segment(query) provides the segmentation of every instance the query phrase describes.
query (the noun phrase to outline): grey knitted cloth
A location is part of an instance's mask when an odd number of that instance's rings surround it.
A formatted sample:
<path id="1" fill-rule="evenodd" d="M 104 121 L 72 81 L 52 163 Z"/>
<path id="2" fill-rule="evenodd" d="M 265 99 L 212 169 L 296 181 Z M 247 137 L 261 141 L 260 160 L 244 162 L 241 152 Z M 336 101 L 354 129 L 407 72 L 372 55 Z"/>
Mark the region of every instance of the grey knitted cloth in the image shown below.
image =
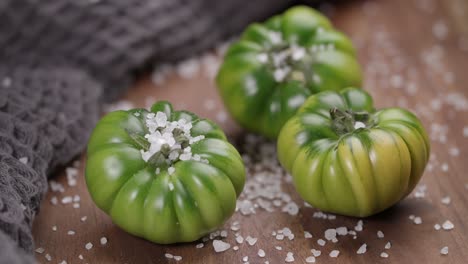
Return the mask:
<path id="1" fill-rule="evenodd" d="M 57 64 L 74 65 L 86 71 L 104 86 L 107 101 L 114 99 L 133 81 L 133 72 L 145 69 L 153 63 L 172 62 L 214 46 L 220 40 L 240 31 L 252 20 L 261 20 L 284 7 L 292 0 L 165 0 L 1 0 L 0 5 L 0 57 L 4 61 L 35 66 L 44 62 Z"/>
<path id="2" fill-rule="evenodd" d="M 99 115 L 100 102 L 114 100 L 130 85 L 136 73 L 144 70 L 154 62 L 163 63 L 175 61 L 213 46 L 219 41 L 241 30 L 245 25 L 254 20 L 261 20 L 287 6 L 292 1 L 278 0 L 261 0 L 251 1 L 229 0 L 23 0 L 1 0 L 0 5 L 0 263 L 34 263 L 32 255 L 34 247 L 31 232 L 31 225 L 47 186 L 47 177 L 57 166 L 65 164 L 84 149 L 89 134 Z"/>
<path id="3" fill-rule="evenodd" d="M 29 261 L 28 257 L 21 256 L 22 250 L 31 253 L 33 249 L 33 239 L 31 233 L 31 226 L 34 216 L 38 209 L 41 199 L 47 188 L 47 175 L 58 165 L 65 163 L 83 149 L 88 134 L 98 117 L 98 96 L 101 88 L 97 83 L 79 71 L 69 69 L 45 67 L 41 69 L 21 68 L 10 70 L 0 66 L 0 101 L 0 263 L 25 263 Z"/>

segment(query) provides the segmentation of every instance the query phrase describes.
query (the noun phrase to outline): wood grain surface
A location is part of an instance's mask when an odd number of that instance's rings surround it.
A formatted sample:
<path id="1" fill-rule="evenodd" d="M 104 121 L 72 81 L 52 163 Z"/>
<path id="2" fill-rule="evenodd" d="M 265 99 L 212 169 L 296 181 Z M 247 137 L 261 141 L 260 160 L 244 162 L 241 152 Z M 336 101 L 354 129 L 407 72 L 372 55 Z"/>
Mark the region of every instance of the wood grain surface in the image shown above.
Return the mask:
<path id="1" fill-rule="evenodd" d="M 353 1 L 343 4 L 321 6 L 337 27 L 350 35 L 358 48 L 359 58 L 365 72 L 365 88 L 374 96 L 376 107 L 403 106 L 415 111 L 422 120 L 431 137 L 432 148 L 431 159 L 417 191 L 394 207 L 380 214 L 363 220 L 364 227 L 354 240 L 352 236 L 339 237 L 338 243 L 327 242 L 324 247 L 317 245 L 317 240 L 324 237 L 324 230 L 343 226 L 353 230 L 359 219 L 340 216 L 333 220 L 314 218 L 315 209 L 305 206 L 288 181 L 283 181 L 280 188 L 300 207 L 297 216 L 281 211 L 283 205 L 269 212 L 257 207 L 255 214 L 247 215 L 237 212 L 223 228 L 229 232 L 223 240 L 231 244 L 231 248 L 223 253 L 215 253 L 211 241 L 204 243 L 204 248 L 196 249 L 196 243 L 162 246 L 131 236 L 114 225 L 108 216 L 95 207 L 87 191 L 83 175 L 85 156 L 81 157 L 77 186 L 68 186 L 65 170 L 52 178 L 66 187 L 64 193 L 49 191 L 35 220 L 33 229 L 36 246 L 44 248 L 45 252 L 35 254 L 39 263 L 47 263 L 46 253 L 52 258 L 51 263 L 59 263 L 65 259 L 68 263 L 176 263 L 177 260 L 165 258 L 166 253 L 181 256 L 180 263 L 242 263 L 246 255 L 249 263 L 284 263 L 288 252 L 292 252 L 296 263 L 304 263 L 312 248 L 321 250 L 322 254 L 316 258 L 316 263 L 468 263 L 468 137 L 468 0 L 383 0 L 379 1 Z M 166 75 L 166 79 L 156 85 L 147 78 L 137 83 L 123 99 L 138 107 L 146 106 L 156 100 L 165 99 L 172 101 L 177 109 L 183 108 L 212 119 L 219 123 L 233 142 L 242 142 L 246 134 L 227 115 L 217 94 L 212 77 L 213 70 L 219 61 L 216 56 L 205 55 L 199 68 L 194 67 L 197 61 L 185 63 Z M 277 240 L 271 232 L 289 227 L 295 236 L 293 240 Z M 254 245 L 236 243 L 235 234 L 259 238 Z M 80 196 L 79 206 L 60 203 L 63 196 Z M 443 223 L 448 219 L 455 225 L 453 230 L 435 230 L 434 225 Z M 367 244 L 367 253 L 359 255 L 355 253 L 363 243 Z M 239 222 L 240 230 L 235 232 L 230 229 L 233 220 Z M 340 250 L 337 259 L 329 256 L 330 250 Z M 422 224 L 415 224 L 410 215 L 421 218 Z M 440 250 L 448 245 L 449 255 L 441 255 Z M 304 239 L 304 231 L 310 232 L 314 238 Z M 385 234 L 384 239 L 376 237 L 379 229 Z M 101 236 L 109 240 L 104 246 L 100 244 Z M 89 251 L 84 247 L 89 241 L 94 245 Z M 258 257 L 259 248 L 265 251 L 265 257 Z M 444 197 L 450 197 L 450 204 L 441 202 Z M 58 205 L 52 205 L 53 196 L 58 198 Z M 393 245 L 390 249 L 383 249 L 388 241 Z M 389 254 L 388 258 L 379 257 L 383 251 Z M 231 249 L 236 245 L 240 246 L 238 251 Z M 75 234 L 69 235 L 68 230 L 73 230 Z"/>

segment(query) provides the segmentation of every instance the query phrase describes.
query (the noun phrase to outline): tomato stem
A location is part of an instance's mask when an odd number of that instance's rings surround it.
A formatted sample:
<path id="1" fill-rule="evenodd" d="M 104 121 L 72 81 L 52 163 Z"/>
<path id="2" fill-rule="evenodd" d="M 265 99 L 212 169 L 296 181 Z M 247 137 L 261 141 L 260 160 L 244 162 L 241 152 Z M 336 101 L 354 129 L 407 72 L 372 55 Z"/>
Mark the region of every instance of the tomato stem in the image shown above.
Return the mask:
<path id="1" fill-rule="evenodd" d="M 290 43 L 281 42 L 270 48 L 267 52 L 267 59 L 263 62 L 267 63 L 268 67 L 273 73 L 274 77 L 277 82 L 281 82 L 285 80 L 296 80 L 305 83 L 309 83 L 313 81 L 313 75 L 311 66 L 314 60 L 314 54 L 308 52 L 306 48 L 289 44 Z"/>
<path id="2" fill-rule="evenodd" d="M 372 125 L 372 121 L 368 112 L 362 111 L 356 112 L 349 109 L 344 111 L 335 107 L 330 110 L 330 114 L 332 121 L 332 126 L 336 133 L 340 135 L 346 134 L 362 128 L 368 128 Z"/>
<path id="3" fill-rule="evenodd" d="M 184 131 L 178 128 L 173 129 L 173 136 L 177 143 L 179 143 L 182 148 L 180 149 L 173 149 L 167 144 L 163 144 L 160 150 L 151 156 L 148 160 L 148 162 L 156 167 L 164 167 L 170 165 L 166 162 L 169 158 L 171 152 L 178 152 L 179 155 L 183 153 L 183 149 L 187 148 L 190 144 L 190 140 L 184 133 Z M 127 131 L 128 134 L 139 148 L 145 151 L 148 151 L 150 147 L 150 144 L 146 138 L 138 133 L 132 132 Z"/>

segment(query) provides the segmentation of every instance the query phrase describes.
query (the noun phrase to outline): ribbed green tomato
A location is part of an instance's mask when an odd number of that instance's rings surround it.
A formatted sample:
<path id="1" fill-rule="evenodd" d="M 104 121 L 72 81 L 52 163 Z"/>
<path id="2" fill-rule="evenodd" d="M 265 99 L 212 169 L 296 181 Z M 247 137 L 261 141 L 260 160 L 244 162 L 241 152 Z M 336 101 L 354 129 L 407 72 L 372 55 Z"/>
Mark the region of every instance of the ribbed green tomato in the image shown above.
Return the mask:
<path id="1" fill-rule="evenodd" d="M 92 133 L 87 150 L 86 181 L 91 196 L 97 206 L 110 215 L 114 223 L 131 234 L 162 244 L 194 241 L 221 226 L 234 212 L 237 198 L 243 188 L 245 180 L 245 170 L 242 159 L 236 149 L 227 142 L 225 135 L 219 127 L 207 119 L 201 119 L 192 113 L 185 111 L 174 111 L 168 102 L 158 102 L 152 106 L 151 112 L 156 113 L 161 112 L 166 114 L 169 121 L 185 120 L 193 125 L 190 131 L 192 137 L 203 135 L 205 138 L 190 145 L 193 156 L 198 154 L 202 161 L 178 160 L 173 163 L 174 172 L 170 175 L 167 169 L 170 164 L 163 165 L 155 163 L 151 159 L 146 162 L 142 159 L 142 146 L 148 143 L 144 137 L 148 130 L 145 119 L 149 112 L 144 109 L 111 112 L 101 119 Z M 161 167 L 158 175 L 155 167 Z"/>
<path id="2" fill-rule="evenodd" d="M 387 209 L 408 195 L 415 187 L 422 175 L 430 154 L 430 147 L 427 135 L 421 123 L 415 115 L 408 111 L 400 108 L 389 108 L 375 111 L 371 98 L 365 91 L 350 88 L 340 92 L 326 91 L 310 97 L 298 111 L 284 126 L 278 138 L 278 156 L 281 163 L 292 176 L 295 187 L 302 198 L 313 206 L 324 211 L 352 216 L 365 217 Z"/>
<path id="3" fill-rule="evenodd" d="M 325 16 L 311 8 L 303 6 L 298 6 L 287 10 L 284 14 L 272 17 L 263 24 L 253 23 L 244 31 L 239 40 L 231 45 L 225 54 L 224 61 L 218 73 L 216 80 L 219 91 L 226 107 L 235 120 L 246 129 L 259 133 L 270 138 L 276 138 L 282 126 L 297 110 L 310 95 L 325 90 L 339 90 L 351 86 L 361 86 L 362 82 L 361 70 L 355 55 L 355 50 L 350 40 L 343 34 L 335 30 Z"/>

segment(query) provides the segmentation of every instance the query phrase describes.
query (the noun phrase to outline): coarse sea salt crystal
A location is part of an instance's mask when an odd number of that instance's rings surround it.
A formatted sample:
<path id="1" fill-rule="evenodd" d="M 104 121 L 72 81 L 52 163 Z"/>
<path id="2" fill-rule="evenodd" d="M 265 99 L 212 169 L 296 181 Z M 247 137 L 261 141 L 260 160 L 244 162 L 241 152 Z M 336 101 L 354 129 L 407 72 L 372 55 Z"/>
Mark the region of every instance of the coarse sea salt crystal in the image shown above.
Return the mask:
<path id="1" fill-rule="evenodd" d="M 182 256 L 175 256 L 172 258 L 176 261 L 178 261 L 182 260 Z"/>
<path id="2" fill-rule="evenodd" d="M 285 235 L 285 236 L 289 236 L 293 233 L 292 232 L 289 228 L 285 227 L 283 229 L 278 232 L 281 233 Z"/>
<path id="3" fill-rule="evenodd" d="M 265 254 L 266 255 L 264 250 L 263 249 L 259 249 L 257 253 L 259 257 L 263 258 L 264 256 L 265 258 Z"/>
<path id="4" fill-rule="evenodd" d="M 256 245 L 254 244 L 256 243 L 258 239 L 256 238 L 254 238 L 250 236 L 249 236 L 245 239 L 247 242 L 250 246 Z"/>
<path id="5" fill-rule="evenodd" d="M 212 99 L 206 99 L 203 104 L 204 108 L 208 110 L 212 110 L 215 109 L 216 105 L 215 101 Z"/>
<path id="6" fill-rule="evenodd" d="M 311 248 L 311 253 L 312 253 L 314 257 L 319 257 L 321 255 L 321 251 L 320 250 L 312 249 Z"/>
<path id="7" fill-rule="evenodd" d="M 390 249 L 392 247 L 391 242 L 387 242 L 384 248 L 386 249 Z"/>
<path id="8" fill-rule="evenodd" d="M 226 230 L 222 230 L 220 233 L 220 236 L 225 238 L 226 236 L 227 238 L 228 234 Z"/>
<path id="9" fill-rule="evenodd" d="M 468 138 L 468 126 L 464 126 L 463 129 L 463 136 L 467 138 Z"/>
<path id="10" fill-rule="evenodd" d="M 356 123 L 355 121 L 354 128 L 356 129 L 365 128 L 366 126 L 363 122 L 357 121 Z"/>
<path id="11" fill-rule="evenodd" d="M 219 111 L 216 115 L 216 117 L 215 117 L 217 121 L 221 123 L 225 123 L 226 122 L 228 118 L 228 114 L 224 111 Z"/>
<path id="12" fill-rule="evenodd" d="M 53 180 L 51 180 L 49 181 L 50 189 L 54 192 L 59 192 L 63 193 L 65 190 L 65 189 L 62 184 Z"/>
<path id="13" fill-rule="evenodd" d="M 230 228 L 231 228 L 232 231 L 236 231 L 240 230 L 239 222 L 237 221 L 236 221 L 232 223 Z"/>
<path id="14" fill-rule="evenodd" d="M 209 238 L 209 239 L 213 239 L 220 236 L 220 230 L 216 230 L 216 231 L 210 233 Z"/>
<path id="15" fill-rule="evenodd" d="M 441 200 L 441 203 L 447 205 L 449 205 L 451 202 L 451 198 L 449 196 L 445 196 L 447 197 L 443 197 Z"/>
<path id="16" fill-rule="evenodd" d="M 354 228 L 355 231 L 360 232 L 363 230 L 363 221 L 361 220 L 360 219 L 357 223 L 357 224 Z"/>
<path id="17" fill-rule="evenodd" d="M 459 156 L 460 152 L 458 148 L 454 147 L 453 147 L 449 149 L 449 153 L 451 156 L 455 156 L 453 157 Z"/>
<path id="18" fill-rule="evenodd" d="M 415 217 L 413 221 L 415 225 L 416 224 L 417 225 L 422 224 L 422 218 L 418 216 L 416 217 Z"/>
<path id="19" fill-rule="evenodd" d="M 36 249 L 35 252 L 41 254 L 45 252 L 45 249 L 41 247 L 40 247 Z"/>
<path id="20" fill-rule="evenodd" d="M 220 240 L 213 240 L 213 247 L 216 253 L 217 252 L 221 252 L 225 251 L 231 247 L 231 245 L 230 244 Z"/>
<path id="21" fill-rule="evenodd" d="M 58 198 L 55 196 L 53 196 L 50 201 L 52 205 L 57 205 L 58 203 Z"/>
<path id="22" fill-rule="evenodd" d="M 446 24 L 443 20 L 438 20 L 433 24 L 432 31 L 433 34 L 437 39 L 442 40 L 446 39 L 447 36 L 449 32 L 448 28 Z"/>
<path id="23" fill-rule="evenodd" d="M 165 253 L 165 257 L 168 259 L 173 259 L 174 256 L 173 255 L 169 253 Z"/>
<path id="24" fill-rule="evenodd" d="M 189 59 L 181 62 L 176 65 L 176 69 L 175 69 L 178 76 L 184 79 L 190 79 L 192 78 L 199 72 L 200 68 L 200 61 L 195 58 L 191 58 Z"/>
<path id="25" fill-rule="evenodd" d="M 167 171 L 169 174 L 170 175 L 171 175 L 175 172 L 175 168 L 171 166 L 171 167 L 168 168 Z"/>
<path id="26" fill-rule="evenodd" d="M 447 163 L 444 163 L 441 165 L 441 169 L 443 172 L 447 172 L 449 169 L 449 167 Z"/>
<path id="27" fill-rule="evenodd" d="M 362 254 L 366 253 L 367 249 L 367 244 L 365 243 L 361 245 L 359 249 L 358 249 L 356 253 L 358 254 Z"/>
<path id="28" fill-rule="evenodd" d="M 445 230 L 452 230 L 454 228 L 454 224 L 451 221 L 447 220 L 443 223 L 442 228 Z"/>
<path id="29" fill-rule="evenodd" d="M 401 88 L 404 82 L 402 76 L 398 75 L 393 75 L 390 80 L 390 84 L 395 88 Z"/>
<path id="30" fill-rule="evenodd" d="M 74 177 L 78 176 L 79 171 L 77 171 L 79 170 L 73 167 L 67 167 L 66 169 L 66 173 L 67 177 L 73 178 Z"/>
<path id="31" fill-rule="evenodd" d="M 286 77 L 289 73 L 290 70 L 287 68 L 278 68 L 274 70 L 273 74 L 275 81 L 280 82 L 282 82 Z"/>
<path id="32" fill-rule="evenodd" d="M 260 63 L 264 63 L 268 62 L 268 55 L 264 53 L 259 54 L 257 55 L 257 59 Z"/>
<path id="33" fill-rule="evenodd" d="M 317 242 L 318 245 L 323 246 L 326 244 L 326 241 L 322 239 L 318 239 Z"/>
<path id="34" fill-rule="evenodd" d="M 179 153 L 176 151 L 172 151 L 171 153 L 170 151 L 169 157 L 168 155 L 169 160 L 174 161 L 179 158 Z"/>
<path id="35" fill-rule="evenodd" d="M 255 213 L 255 210 L 251 201 L 247 200 L 241 200 L 243 201 L 238 201 L 238 207 L 240 210 L 241 214 L 245 215 L 249 215 Z"/>
<path id="36" fill-rule="evenodd" d="M 66 233 L 69 235 L 75 235 L 76 234 L 75 231 L 71 230 L 70 230 Z"/>
<path id="37" fill-rule="evenodd" d="M 340 250 L 332 250 L 329 254 L 330 257 L 334 258 L 338 257 L 340 252 L 338 251 Z"/>
<path id="38" fill-rule="evenodd" d="M 435 230 L 440 230 L 441 229 L 441 225 L 439 224 L 435 224 L 434 227 Z"/>
<path id="39" fill-rule="evenodd" d="M 348 232 L 347 227 L 339 227 L 337 228 L 336 229 L 336 233 L 341 236 L 347 235 Z"/>
<path id="40" fill-rule="evenodd" d="M 196 246 L 197 249 L 203 248 L 204 246 L 204 244 L 202 243 L 198 243 Z"/>
<path id="41" fill-rule="evenodd" d="M 100 240 L 100 244 L 102 245 L 106 245 L 108 241 L 109 240 L 105 237 L 101 237 Z"/>
<path id="42" fill-rule="evenodd" d="M 328 241 L 329 239 L 329 241 L 334 239 L 334 237 L 335 239 L 337 234 L 336 229 L 327 229 L 324 234 L 324 236 Z"/>
<path id="43" fill-rule="evenodd" d="M 381 252 L 380 257 L 383 258 L 388 258 L 389 256 L 389 254 L 385 252 Z"/>
<path id="44" fill-rule="evenodd" d="M 384 233 L 383 232 L 379 230 L 378 232 L 377 230 L 377 237 L 380 238 L 384 238 Z"/>
<path id="45" fill-rule="evenodd" d="M 316 261 L 315 257 L 314 256 L 310 256 L 308 257 L 307 257 L 305 261 L 307 262 L 305 263 L 315 263 Z"/>
<path id="46" fill-rule="evenodd" d="M 62 198 L 61 201 L 62 204 L 67 204 L 72 203 L 73 199 L 71 196 L 66 196 Z"/>
<path id="47" fill-rule="evenodd" d="M 186 161 L 191 159 L 192 158 L 192 154 L 190 153 L 183 153 L 179 155 L 178 158 L 183 161 Z"/>
<path id="48" fill-rule="evenodd" d="M 281 32 L 272 31 L 271 30 L 268 34 L 273 45 L 274 44 L 278 44 L 282 42 L 283 40 L 283 38 Z"/>
<path id="49" fill-rule="evenodd" d="M 440 254 L 443 255 L 448 255 L 449 251 L 448 247 L 446 246 L 445 246 L 440 250 Z"/>
<path id="50" fill-rule="evenodd" d="M 306 54 L 305 49 L 301 47 L 292 46 L 291 48 L 292 52 L 291 57 L 292 59 L 298 61 L 296 60 L 301 60 Z"/>
<path id="51" fill-rule="evenodd" d="M 93 245 L 91 242 L 88 242 L 85 246 L 86 249 L 88 250 L 92 249 Z"/>
<path id="52" fill-rule="evenodd" d="M 294 260 L 294 254 L 292 252 L 288 252 L 286 258 L 285 257 L 285 262 L 292 263 L 290 262 L 294 262 L 295 258 Z"/>
<path id="53" fill-rule="evenodd" d="M 304 231 L 304 236 L 307 240 L 308 239 L 313 237 L 311 233 L 307 231 Z"/>
<path id="54" fill-rule="evenodd" d="M 28 162 L 28 157 L 22 157 L 18 159 L 20 160 L 19 161 L 24 164 L 27 164 Z"/>

